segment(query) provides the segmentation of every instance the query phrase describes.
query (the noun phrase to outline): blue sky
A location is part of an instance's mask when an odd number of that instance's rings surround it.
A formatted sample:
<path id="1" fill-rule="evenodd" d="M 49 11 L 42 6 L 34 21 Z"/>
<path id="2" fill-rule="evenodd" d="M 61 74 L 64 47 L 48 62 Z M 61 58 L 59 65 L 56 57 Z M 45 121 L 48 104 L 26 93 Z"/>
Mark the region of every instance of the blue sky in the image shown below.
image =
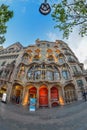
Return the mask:
<path id="1" fill-rule="evenodd" d="M 70 47 L 74 52 L 75 54 L 78 58 L 80 62 L 84 63 L 86 68 L 87 68 L 87 37 L 85 37 L 83 38 L 78 35 L 78 28 L 75 28 L 73 32 L 70 36 L 68 40 L 64 39 L 62 39 L 62 34 L 58 29 L 54 29 L 55 22 L 52 19 L 51 14 L 45 16 L 39 13 L 39 7 L 42 2 L 44 2 L 44 0 L 0 0 L 0 4 L 4 3 L 10 6 L 10 9 L 14 11 L 14 17 L 6 24 L 8 25 L 7 32 L 5 36 L 6 36 L 6 42 L 2 45 L 5 47 L 6 47 L 16 42 L 20 42 L 23 46 L 27 46 L 30 44 L 34 44 L 36 39 L 45 40 L 51 41 L 55 41 L 56 39 L 65 41 L 66 42 L 67 42 Z M 48 1 L 50 4 L 51 5 L 60 1 L 61 0 L 48 0 Z"/>
<path id="2" fill-rule="evenodd" d="M 38 12 L 40 4 L 45 0 L 1 0 L 2 2 L 0 3 L 6 3 L 4 4 L 10 5 L 10 9 L 14 11 L 14 17 L 7 23 L 8 27 L 7 33 L 6 36 L 6 41 L 4 45 L 7 46 L 10 44 L 11 44 L 17 41 L 21 42 L 22 44 L 26 46 L 30 44 L 33 44 L 37 38 L 39 38 L 43 40 L 50 40 L 49 36 L 51 32 L 54 33 L 59 36 L 60 35 L 58 31 L 59 30 L 54 29 L 55 22 L 52 19 L 51 14 L 50 14 L 46 16 L 43 15 Z M 54 3 L 52 2 L 50 2 L 54 0 L 49 0 L 51 5 Z M 55 0 L 56 3 L 57 0 Z"/>

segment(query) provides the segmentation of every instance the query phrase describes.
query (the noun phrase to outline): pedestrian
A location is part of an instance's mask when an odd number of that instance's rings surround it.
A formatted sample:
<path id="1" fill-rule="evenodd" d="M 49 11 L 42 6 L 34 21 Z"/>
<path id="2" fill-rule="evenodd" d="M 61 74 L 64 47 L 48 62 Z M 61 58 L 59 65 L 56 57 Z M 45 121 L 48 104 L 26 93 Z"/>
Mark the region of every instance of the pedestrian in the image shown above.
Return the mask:
<path id="1" fill-rule="evenodd" d="M 83 98 L 86 102 L 87 101 L 86 97 L 86 93 L 84 91 L 83 94 Z"/>

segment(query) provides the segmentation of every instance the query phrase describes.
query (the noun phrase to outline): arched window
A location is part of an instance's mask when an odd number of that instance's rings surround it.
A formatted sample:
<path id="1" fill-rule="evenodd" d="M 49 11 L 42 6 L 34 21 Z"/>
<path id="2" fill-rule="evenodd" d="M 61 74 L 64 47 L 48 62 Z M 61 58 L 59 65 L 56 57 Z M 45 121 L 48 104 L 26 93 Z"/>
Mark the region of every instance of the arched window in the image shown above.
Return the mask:
<path id="1" fill-rule="evenodd" d="M 61 64 L 63 64 L 65 62 L 65 58 L 63 54 L 61 54 L 63 53 L 59 54 L 58 58 L 58 62 Z"/>
<path id="2" fill-rule="evenodd" d="M 63 70 L 62 73 L 63 78 L 67 80 L 68 79 L 70 78 L 70 74 L 68 70 Z"/>
<path id="3" fill-rule="evenodd" d="M 54 59 L 52 55 L 48 56 L 48 61 L 54 61 Z"/>
<path id="4" fill-rule="evenodd" d="M 60 75 L 58 70 L 56 66 L 52 65 L 40 64 L 41 65 L 33 64 L 32 67 L 30 67 L 28 71 L 28 75 L 26 76 L 28 76 L 28 80 L 49 80 L 47 81 L 59 80 L 60 79 Z"/>
<path id="5" fill-rule="evenodd" d="M 35 71 L 34 75 L 34 79 L 38 80 L 39 79 L 41 78 L 41 71 Z"/>
<path id="6" fill-rule="evenodd" d="M 33 59 L 33 61 L 39 61 L 40 58 L 39 55 L 35 55 Z"/>
<path id="7" fill-rule="evenodd" d="M 53 72 L 51 71 L 47 71 L 46 74 L 46 79 L 51 80 L 53 80 Z"/>
<path id="8" fill-rule="evenodd" d="M 54 80 L 59 80 L 60 79 L 60 75 L 58 70 L 56 66 L 54 66 Z"/>
<path id="9" fill-rule="evenodd" d="M 28 79 L 31 80 L 33 79 L 34 74 L 33 69 L 34 71 L 34 66 L 30 67 L 30 69 L 28 71 Z"/>

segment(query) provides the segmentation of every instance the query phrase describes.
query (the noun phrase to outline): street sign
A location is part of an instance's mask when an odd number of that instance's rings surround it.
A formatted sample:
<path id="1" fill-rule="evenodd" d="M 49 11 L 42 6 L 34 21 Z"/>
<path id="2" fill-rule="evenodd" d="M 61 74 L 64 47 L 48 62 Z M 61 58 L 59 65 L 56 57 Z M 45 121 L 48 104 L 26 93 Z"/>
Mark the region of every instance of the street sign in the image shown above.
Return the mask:
<path id="1" fill-rule="evenodd" d="M 5 102 L 6 103 L 7 94 L 5 93 L 3 93 L 2 98 L 2 102 Z"/>
<path id="2" fill-rule="evenodd" d="M 31 111 L 35 111 L 36 109 L 36 99 L 34 98 L 30 98 L 30 103 L 29 110 Z"/>

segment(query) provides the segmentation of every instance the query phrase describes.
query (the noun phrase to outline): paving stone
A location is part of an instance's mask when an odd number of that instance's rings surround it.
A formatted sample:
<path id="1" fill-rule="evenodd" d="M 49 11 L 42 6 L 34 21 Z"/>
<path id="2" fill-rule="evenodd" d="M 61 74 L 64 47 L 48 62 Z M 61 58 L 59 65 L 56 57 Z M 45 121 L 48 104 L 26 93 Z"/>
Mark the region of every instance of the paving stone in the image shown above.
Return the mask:
<path id="1" fill-rule="evenodd" d="M 9 103 L 11 104 L 4 104 L 0 102 L 0 130 L 87 130 L 87 102 L 84 102 L 80 101 L 72 104 L 61 107 L 54 108 L 48 109 L 50 108 L 44 109 L 38 109 L 34 112 L 30 112 L 28 109 L 28 107 L 24 107 L 20 105 L 16 105 Z"/>

